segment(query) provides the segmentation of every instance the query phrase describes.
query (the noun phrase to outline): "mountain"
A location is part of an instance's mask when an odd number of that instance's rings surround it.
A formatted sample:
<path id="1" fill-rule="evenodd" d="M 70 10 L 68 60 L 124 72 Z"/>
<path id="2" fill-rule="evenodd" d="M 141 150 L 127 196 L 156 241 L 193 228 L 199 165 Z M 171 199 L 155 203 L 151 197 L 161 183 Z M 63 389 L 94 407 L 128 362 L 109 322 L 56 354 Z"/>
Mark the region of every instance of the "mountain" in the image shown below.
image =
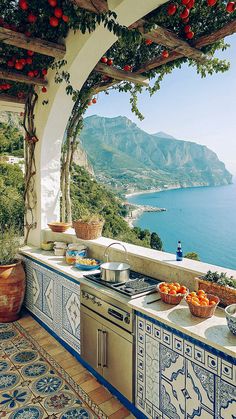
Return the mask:
<path id="1" fill-rule="evenodd" d="M 215 153 L 205 146 L 189 141 L 178 140 L 162 132 L 151 135 L 142 130 L 135 124 L 127 118 L 122 116 L 112 118 L 100 117 L 95 115 L 85 118 L 84 128 L 80 136 L 82 146 L 87 154 L 96 176 L 99 181 L 123 191 L 144 190 L 155 188 L 172 187 L 205 186 L 212 186 L 228 184 L 232 182 L 232 176 L 226 169 L 224 163 L 220 161 Z"/>

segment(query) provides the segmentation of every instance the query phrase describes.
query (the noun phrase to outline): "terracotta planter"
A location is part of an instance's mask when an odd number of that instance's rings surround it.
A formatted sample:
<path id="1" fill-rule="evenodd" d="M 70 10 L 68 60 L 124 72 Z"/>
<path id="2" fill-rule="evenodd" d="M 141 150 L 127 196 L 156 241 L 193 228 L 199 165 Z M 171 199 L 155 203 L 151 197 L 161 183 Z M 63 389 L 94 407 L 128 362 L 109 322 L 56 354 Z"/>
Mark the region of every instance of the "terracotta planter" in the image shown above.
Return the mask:
<path id="1" fill-rule="evenodd" d="M 104 221 L 92 222 L 88 223 L 81 220 L 78 220 L 73 222 L 73 226 L 75 230 L 76 236 L 81 239 L 88 240 L 96 239 L 101 236 L 104 223 Z"/>
<path id="2" fill-rule="evenodd" d="M 17 320 L 19 316 L 23 301 L 25 292 L 25 273 L 21 261 L 19 261 L 14 264 L 8 265 L 0 265 L 0 322 L 11 322 Z"/>
<path id="3" fill-rule="evenodd" d="M 198 289 L 202 289 L 203 290 L 207 293 L 212 294 L 218 296 L 220 300 L 220 304 L 225 307 L 234 303 L 236 303 L 236 289 L 231 287 L 219 285 L 219 284 L 213 282 L 207 281 L 200 277 L 197 278 L 198 282 Z"/>

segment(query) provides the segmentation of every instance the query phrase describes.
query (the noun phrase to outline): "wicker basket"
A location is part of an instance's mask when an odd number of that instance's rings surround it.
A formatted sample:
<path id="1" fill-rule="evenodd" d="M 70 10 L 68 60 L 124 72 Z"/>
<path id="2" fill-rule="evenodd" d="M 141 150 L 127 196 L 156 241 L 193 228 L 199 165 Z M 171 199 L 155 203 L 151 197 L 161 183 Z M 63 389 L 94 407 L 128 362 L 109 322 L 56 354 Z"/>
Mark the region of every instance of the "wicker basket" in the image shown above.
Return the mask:
<path id="1" fill-rule="evenodd" d="M 209 300 L 210 301 L 215 301 L 216 303 L 215 305 L 203 306 L 198 306 L 194 305 L 191 301 L 189 301 L 185 298 L 186 301 L 189 307 L 191 314 L 198 317 L 204 318 L 208 318 L 212 317 L 214 313 L 216 308 L 220 301 L 219 297 L 211 294 L 206 294 L 206 296 Z"/>
<path id="2" fill-rule="evenodd" d="M 186 294 L 178 294 L 174 295 L 170 294 L 167 294 L 163 292 L 161 292 L 159 288 L 162 283 L 159 283 L 157 287 L 159 293 L 162 301 L 168 304 L 176 305 L 180 303 L 183 298 L 188 294 L 189 290 L 188 289 Z"/>
<path id="3" fill-rule="evenodd" d="M 220 301 L 220 304 L 225 307 L 232 304 L 236 303 L 236 289 L 231 287 L 225 286 L 220 285 L 213 282 L 207 281 L 200 277 L 197 278 L 198 282 L 198 289 L 201 289 L 208 293 L 213 294 L 219 297 Z"/>
<path id="4" fill-rule="evenodd" d="M 90 240 L 95 239 L 101 236 L 104 223 L 104 221 L 92 222 L 89 223 L 82 220 L 78 220 L 73 222 L 73 226 L 75 230 L 76 234 L 78 238 L 86 240 Z"/>

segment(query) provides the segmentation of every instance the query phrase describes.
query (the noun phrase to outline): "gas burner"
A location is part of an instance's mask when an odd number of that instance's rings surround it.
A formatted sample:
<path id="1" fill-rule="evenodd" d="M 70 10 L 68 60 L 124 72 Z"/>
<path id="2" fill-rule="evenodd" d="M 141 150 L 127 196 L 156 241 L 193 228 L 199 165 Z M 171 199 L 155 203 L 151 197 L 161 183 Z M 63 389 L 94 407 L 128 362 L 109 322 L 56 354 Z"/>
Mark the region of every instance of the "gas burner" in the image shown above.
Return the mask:
<path id="1" fill-rule="evenodd" d="M 129 281 L 121 283 L 110 283 L 101 279 L 101 274 L 99 273 L 89 275 L 85 275 L 85 277 L 104 286 L 114 290 L 127 296 L 131 298 L 136 298 L 143 295 L 154 292 L 158 283 L 162 282 L 161 281 L 141 274 L 134 271 L 130 271 L 130 276 Z"/>

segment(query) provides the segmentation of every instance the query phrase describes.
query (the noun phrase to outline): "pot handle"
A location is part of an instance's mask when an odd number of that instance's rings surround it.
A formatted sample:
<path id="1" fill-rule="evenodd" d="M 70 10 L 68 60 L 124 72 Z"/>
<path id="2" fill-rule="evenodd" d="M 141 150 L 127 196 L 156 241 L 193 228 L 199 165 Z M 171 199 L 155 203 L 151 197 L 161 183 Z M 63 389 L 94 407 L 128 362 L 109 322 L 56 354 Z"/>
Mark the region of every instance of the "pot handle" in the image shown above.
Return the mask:
<path id="1" fill-rule="evenodd" d="M 119 246 L 123 247 L 124 250 L 126 255 L 126 261 L 129 262 L 127 249 L 126 248 L 124 245 L 118 242 L 114 242 L 112 243 L 106 247 L 104 254 L 104 258 L 107 258 L 107 262 L 109 262 L 109 255 L 110 247 L 114 245 L 121 245 Z"/>

